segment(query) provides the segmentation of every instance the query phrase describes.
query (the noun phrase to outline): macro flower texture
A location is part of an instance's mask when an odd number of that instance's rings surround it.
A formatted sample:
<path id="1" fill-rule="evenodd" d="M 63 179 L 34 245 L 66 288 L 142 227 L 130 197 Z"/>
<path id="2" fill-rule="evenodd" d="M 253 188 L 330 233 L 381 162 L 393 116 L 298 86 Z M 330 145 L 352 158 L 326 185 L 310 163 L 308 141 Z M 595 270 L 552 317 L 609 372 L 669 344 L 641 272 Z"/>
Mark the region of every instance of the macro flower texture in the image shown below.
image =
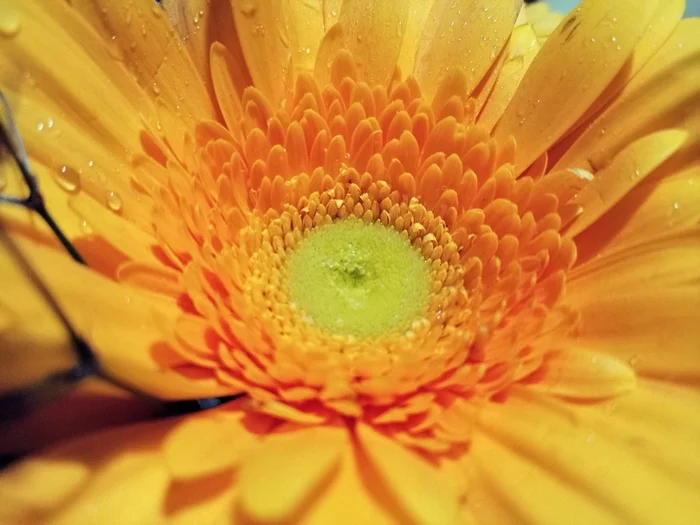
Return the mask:
<path id="1" fill-rule="evenodd" d="M 19 460 L 0 473 L 0 522 L 4 524 L 458 524 L 692 524 L 700 522 L 700 59 L 699 19 L 683 18 L 683 0 L 585 0 L 566 17 L 516 0 L 132 0 L 4 0 L 0 8 L 0 82 L 48 209 L 86 265 L 77 263 L 34 212 L 0 203 L 1 226 L 95 355 L 103 374 L 138 392 L 163 400 L 227 398 L 216 408 L 84 434 Z M 1 373 L 3 387 L 17 386 L 38 362 L 71 350 L 64 330 L 47 319 L 42 296 L 24 293 L 20 273 L 2 270 L 0 355 L 21 353 L 23 366 Z M 3 158 L 2 195 L 24 195 L 24 182 Z M 14 265 L 3 251 L 3 268 Z"/>

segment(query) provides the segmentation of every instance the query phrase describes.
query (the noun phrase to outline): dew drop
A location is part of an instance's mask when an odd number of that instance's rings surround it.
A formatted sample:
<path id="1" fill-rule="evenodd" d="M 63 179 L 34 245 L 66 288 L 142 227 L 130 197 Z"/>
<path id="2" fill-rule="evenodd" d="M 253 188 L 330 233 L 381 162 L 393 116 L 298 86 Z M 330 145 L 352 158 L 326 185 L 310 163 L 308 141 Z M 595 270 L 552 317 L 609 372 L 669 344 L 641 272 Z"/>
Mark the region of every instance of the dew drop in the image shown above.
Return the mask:
<path id="1" fill-rule="evenodd" d="M 37 129 L 38 131 L 42 131 L 44 128 L 44 124 L 43 122 L 39 122 L 37 125 Z"/>
<path id="2" fill-rule="evenodd" d="M 6 175 L 2 172 L 0 172 L 0 193 L 3 192 L 7 185 L 7 180 Z"/>
<path id="3" fill-rule="evenodd" d="M 11 8 L 3 8 L 0 14 L 0 35 L 4 37 L 11 38 L 15 37 L 21 31 L 22 24 L 19 12 Z"/>
<path id="4" fill-rule="evenodd" d="M 122 199 L 117 193 L 113 191 L 109 191 L 107 194 L 107 200 L 106 198 L 107 205 L 112 211 L 116 212 L 120 212 L 122 208 Z"/>
<path id="5" fill-rule="evenodd" d="M 71 193 L 79 191 L 80 187 L 80 173 L 68 166 L 64 165 L 54 172 L 54 177 L 59 186 L 64 190 Z"/>
<path id="6" fill-rule="evenodd" d="M 592 433 L 587 436 L 586 441 L 589 444 L 593 443 L 596 440 L 597 436 L 595 433 Z"/>
<path id="7" fill-rule="evenodd" d="M 244 0 L 239 3 L 239 9 L 245 16 L 252 17 L 257 9 L 257 0 Z"/>
<path id="8" fill-rule="evenodd" d="M 153 82 L 152 87 L 153 91 L 156 95 L 160 94 L 160 89 L 157 83 L 155 82 Z"/>
<path id="9" fill-rule="evenodd" d="M 84 219 L 80 221 L 80 228 L 83 233 L 87 235 L 91 235 L 93 232 L 93 230 L 91 226 L 87 220 Z"/>

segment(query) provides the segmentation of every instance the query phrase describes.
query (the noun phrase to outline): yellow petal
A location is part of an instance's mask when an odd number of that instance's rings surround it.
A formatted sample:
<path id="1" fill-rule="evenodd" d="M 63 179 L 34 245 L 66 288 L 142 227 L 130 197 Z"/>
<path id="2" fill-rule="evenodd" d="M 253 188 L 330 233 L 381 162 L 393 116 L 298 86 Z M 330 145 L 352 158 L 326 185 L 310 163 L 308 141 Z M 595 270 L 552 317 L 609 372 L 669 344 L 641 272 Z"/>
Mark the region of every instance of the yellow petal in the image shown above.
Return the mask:
<path id="1" fill-rule="evenodd" d="M 400 510 L 392 506 L 387 498 L 383 497 L 381 482 L 367 475 L 366 468 L 366 462 L 357 446 L 351 446 L 344 449 L 338 471 L 329 481 L 323 494 L 309 509 L 304 516 L 304 523 L 310 525 L 356 525 L 365 523 L 375 525 L 391 525 L 401 521 L 405 516 Z"/>
<path id="2" fill-rule="evenodd" d="M 272 0 L 261 2 L 251 1 L 233 3 L 234 19 L 244 57 L 249 69 L 254 85 L 266 95 L 275 108 L 284 98 L 286 80 L 291 57 L 290 42 L 284 17 L 283 4 L 282 0 Z"/>
<path id="3" fill-rule="evenodd" d="M 431 100 L 446 73 L 453 69 L 460 68 L 467 74 L 469 90 L 473 90 L 487 72 L 505 44 L 511 32 L 521 4 L 512 0 L 501 0 L 489 2 L 487 7 L 477 0 L 435 0 L 425 25 L 418 48 L 413 72 L 426 99 Z"/>
<path id="4" fill-rule="evenodd" d="M 675 288 L 608 293 L 601 292 L 602 288 L 595 288 L 598 293 L 598 299 L 592 302 L 589 296 L 572 302 L 580 309 L 584 328 L 577 340 L 568 344 L 575 348 L 586 348 L 611 354 L 628 363 L 641 375 L 692 384 L 700 381 L 700 353 L 698 345 L 700 338 L 700 329 L 697 322 L 697 313 L 700 308 L 700 291 L 697 286 L 693 288 Z M 697 273 L 700 256 L 696 253 L 692 260 Z M 571 291 L 571 297 L 577 292 Z"/>
<path id="5" fill-rule="evenodd" d="M 15 235 L 15 241 L 41 280 L 51 292 L 79 334 L 85 338 L 96 353 L 105 372 L 142 391 L 163 398 L 193 398 L 231 393 L 230 387 L 225 387 L 212 378 L 198 380 L 187 378 L 170 368 L 159 364 L 152 354 L 165 338 L 158 325 L 166 325 L 167 333 L 171 333 L 176 319 L 181 313 L 175 302 L 133 289 L 127 289 L 87 268 L 75 263 L 57 249 L 42 247 Z M 44 348 L 48 352 L 65 347 L 65 333 L 58 330 L 43 333 L 40 338 L 31 336 L 32 332 L 26 332 L 26 323 L 13 327 L 20 332 L 11 336 L 19 350 L 32 345 L 39 354 Z M 2 290 L 9 297 L 20 297 L 26 289 L 26 282 L 11 280 L 2 274 Z"/>
<path id="6" fill-rule="evenodd" d="M 588 525 L 592 523 L 603 525 L 613 525 L 621 523 L 613 511 L 594 501 L 575 484 L 564 483 L 553 473 L 542 467 L 539 462 L 523 456 L 517 448 L 501 443 L 484 432 L 474 437 L 468 460 L 474 464 L 470 490 L 469 505 L 476 518 L 474 523 L 557 523 L 561 521 L 571 525 Z"/>
<path id="7" fill-rule="evenodd" d="M 513 134 L 518 145 L 516 156 L 517 169 L 520 174 L 540 155 L 565 134 L 568 130 L 604 90 L 632 54 L 636 43 L 644 32 L 658 4 L 656 0 L 611 3 L 604 0 L 584 0 L 581 5 L 571 12 L 548 39 L 528 70 L 514 96 L 494 130 L 495 137 L 501 141 Z"/>
<path id="8" fill-rule="evenodd" d="M 687 230 L 700 223 L 700 209 L 697 205 L 700 200 L 700 167 L 693 167 L 658 181 L 646 181 L 634 189 L 606 214 L 604 219 L 595 223 L 576 238 L 578 260 L 582 262 L 596 256 L 605 255 L 658 240 L 668 236 L 676 235 L 680 231 Z"/>
<path id="9" fill-rule="evenodd" d="M 3 365 L 0 369 L 0 391 L 15 389 L 37 382 L 52 373 L 70 369 L 77 364 L 77 357 L 66 329 L 40 289 L 32 279 L 25 265 L 15 252 L 10 240 L 4 231 L 0 231 L 0 262 L 3 293 L 0 297 L 0 353 Z M 0 228 L 4 228 L 4 224 L 0 224 Z"/>
<path id="10" fill-rule="evenodd" d="M 594 175 L 593 181 L 582 189 L 568 204 L 571 208 L 579 208 L 583 211 L 576 216 L 566 232 L 567 237 L 574 237 L 591 225 L 663 162 L 682 146 L 688 135 L 685 131 L 667 130 L 655 133 L 638 140 L 628 146 L 613 159 L 610 164 Z"/>
<path id="11" fill-rule="evenodd" d="M 627 363 L 605 353 L 582 350 L 565 350 L 556 352 L 547 356 L 544 362 L 543 369 L 535 373 L 538 376 L 529 387 L 534 390 L 538 390 L 551 394 L 576 399 L 599 399 L 623 394 L 634 389 L 636 382 L 634 371 Z"/>
<path id="12" fill-rule="evenodd" d="M 360 423 L 357 427 L 357 435 L 363 449 L 377 473 L 384 482 L 387 490 L 412 519 L 419 523 L 441 525 L 455 522 L 458 512 L 460 495 L 455 488 L 447 484 L 440 476 L 436 467 L 432 466 L 397 442 L 377 432 L 370 426 Z"/>
<path id="13" fill-rule="evenodd" d="M 590 170 L 597 166 L 605 165 L 625 146 L 644 135 L 660 129 L 682 127 L 690 114 L 698 111 L 697 73 L 700 61 L 696 36 L 700 30 L 700 19 L 688 19 L 681 22 L 668 40 L 645 66 L 621 92 L 614 102 L 581 135 L 567 150 L 552 169 L 556 170 L 569 167 L 581 167 Z"/>
<path id="14" fill-rule="evenodd" d="M 263 435 L 272 425 L 273 419 L 245 412 L 236 406 L 241 403 L 234 401 L 225 405 L 220 409 L 214 409 L 183 419 L 167 437 L 163 447 L 163 452 L 171 472 L 175 478 L 184 479 L 210 475 L 238 465 L 245 455 L 259 440 L 259 436 Z"/>
<path id="15" fill-rule="evenodd" d="M 636 453 L 677 480 L 681 480 L 693 486 L 700 484 L 700 457 L 697 453 L 697 443 L 700 438 L 700 420 L 699 416 L 700 400 L 697 389 L 673 385 L 662 382 L 649 380 L 640 380 L 638 388 L 631 394 L 607 401 L 604 405 L 568 405 L 580 417 L 590 418 L 590 424 L 599 434 L 611 439 L 632 444 Z"/>
<path id="16" fill-rule="evenodd" d="M 329 31 L 331 27 L 335 25 L 338 21 L 340 14 L 342 6 L 342 0 L 322 0 L 323 8 L 324 27 L 325 31 Z"/>
<path id="17" fill-rule="evenodd" d="M 435 0 L 409 0 L 409 11 L 404 33 L 404 36 L 399 57 L 397 63 L 401 71 L 403 77 L 412 72 L 414 68 L 415 60 L 420 38 L 423 33 L 427 18 L 433 5 Z"/>
<path id="18" fill-rule="evenodd" d="M 577 416 L 576 407 L 540 394 L 530 393 L 524 388 L 513 393 L 504 404 L 491 403 L 480 412 L 479 427 L 489 437 L 484 448 L 478 434 L 474 438 L 472 452 L 482 471 L 499 492 L 505 505 L 516 505 L 530 516 L 534 522 L 558 522 L 565 518 L 571 520 L 568 502 L 575 509 L 576 523 L 634 523 L 645 524 L 668 523 L 690 523 L 700 510 L 700 504 L 694 486 L 677 477 L 663 465 L 654 464 L 634 442 L 597 432 L 596 423 Z M 488 460 L 494 447 L 489 447 L 490 439 L 499 443 L 504 471 Z M 508 474 L 518 475 L 520 485 L 531 487 L 520 491 L 506 490 L 511 480 Z M 519 456 L 521 468 L 509 463 L 508 453 Z M 634 438 L 644 441 L 643 424 L 635 429 Z M 606 410 L 606 405 L 593 405 L 592 410 Z M 693 414 L 693 405 L 684 405 L 689 415 Z M 669 399 L 671 405 L 681 400 Z"/>
<path id="19" fill-rule="evenodd" d="M 292 522 L 293 515 L 315 494 L 323 480 L 330 476 L 339 461 L 343 449 L 347 444 L 348 436 L 346 427 L 321 426 L 308 428 L 288 426 L 282 428 L 263 442 L 245 462 L 241 469 L 240 476 L 241 503 L 245 512 L 255 519 L 262 521 L 279 521 Z"/>
<path id="20" fill-rule="evenodd" d="M 165 13 L 155 5 L 139 9 L 130 3 L 115 3 L 108 0 L 77 0 L 71 3 L 81 14 L 89 25 L 100 33 L 105 42 L 111 43 L 112 50 L 134 75 L 140 85 L 154 99 L 158 98 L 173 111 L 177 110 L 181 118 L 193 122 L 197 120 L 214 117 L 214 107 L 205 87 L 202 76 L 185 47 L 177 37 Z M 43 5 L 38 3 L 29 16 L 35 16 L 35 9 L 46 10 Z"/>
<path id="21" fill-rule="evenodd" d="M 496 82 L 478 118 L 478 124 L 490 131 L 494 127 L 513 96 L 525 73 L 530 66 L 540 48 L 535 32 L 529 24 L 523 24 L 514 28 L 505 52 L 506 56 L 505 61 L 497 77 Z"/>
<path id="22" fill-rule="evenodd" d="M 172 1 L 159 3 L 177 30 L 184 45 L 197 67 L 202 78 L 208 80 L 210 70 L 209 59 L 211 45 L 216 42 L 224 46 L 232 57 L 236 64 L 240 65 L 236 82 L 244 88 L 252 84 L 235 27 L 232 23 L 233 18 L 232 3 L 227 1 L 189 0 L 185 2 Z M 237 95 L 242 96 L 242 88 Z M 209 92 L 213 96 L 213 89 Z"/>
<path id="23" fill-rule="evenodd" d="M 131 185 L 132 172 L 128 160 L 131 152 L 140 150 L 139 132 L 150 122 L 155 123 L 155 107 L 122 63 L 114 59 L 112 50 L 72 7 L 60 2 L 46 6 L 27 1 L 15 7 L 21 18 L 21 31 L 12 37 L 0 40 L 0 82 L 13 110 L 30 157 L 30 166 L 38 178 L 49 209 L 69 237 L 94 233 L 114 238 L 124 253 L 141 252 L 140 258 L 151 250 L 143 238 L 150 226 L 150 197 L 135 195 Z M 139 227 L 143 231 L 134 233 L 131 242 L 121 242 Z M 10 180 L 7 191 L 19 177 L 7 173 Z M 96 204 L 101 213 L 87 220 Z M 128 224 L 124 219 L 135 224 L 137 228 Z"/>
<path id="24" fill-rule="evenodd" d="M 238 86 L 243 68 L 222 44 L 217 42 L 211 45 L 210 54 L 210 60 L 212 81 L 221 112 L 224 118 L 227 127 L 234 137 L 243 140 L 241 121 L 243 117 L 243 110 L 241 99 L 242 92 Z"/>
<path id="25" fill-rule="evenodd" d="M 324 25 L 323 11 L 320 6 L 320 0 L 315 3 L 289 1 L 284 3 L 285 14 L 292 56 L 292 63 L 295 75 L 304 72 L 313 72 L 318 49 L 325 32 Z"/>
<path id="26" fill-rule="evenodd" d="M 116 523 L 151 524 L 164 522 L 164 505 L 169 483 L 167 469 L 160 455 L 159 446 L 163 436 L 173 424 L 171 420 L 123 428 L 85 437 L 65 444 L 50 452 L 16 464 L 4 471 L 0 477 L 0 498 L 4 502 L 0 509 L 0 523 L 49 523 L 57 525 L 74 525 L 78 523 Z"/>
<path id="27" fill-rule="evenodd" d="M 361 79 L 370 85 L 379 84 L 388 85 L 394 72 L 403 40 L 408 14 L 408 2 L 399 0 L 344 0 L 339 20 L 345 34 L 346 47 L 353 55 L 356 61 Z"/>
<path id="28" fill-rule="evenodd" d="M 655 12 L 652 17 L 652 21 L 637 43 L 633 53 L 625 66 L 573 127 L 574 129 L 585 124 L 589 120 L 598 114 L 602 108 L 626 86 L 647 63 L 650 59 L 668 39 L 678 24 L 683 15 L 685 0 L 668 0 L 659 3 Z"/>

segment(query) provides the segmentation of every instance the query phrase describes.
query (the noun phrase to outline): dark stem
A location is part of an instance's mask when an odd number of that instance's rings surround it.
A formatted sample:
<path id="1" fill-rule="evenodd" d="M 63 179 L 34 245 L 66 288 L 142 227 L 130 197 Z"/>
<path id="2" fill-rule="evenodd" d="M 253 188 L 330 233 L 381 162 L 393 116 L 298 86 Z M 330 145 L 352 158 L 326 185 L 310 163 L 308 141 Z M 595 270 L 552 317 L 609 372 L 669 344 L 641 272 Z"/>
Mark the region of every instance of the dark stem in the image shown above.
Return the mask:
<path id="1" fill-rule="evenodd" d="M 0 123 L 0 142 L 10 155 L 19 169 L 22 176 L 29 190 L 29 196 L 25 199 L 3 197 L 0 201 L 23 206 L 36 212 L 47 224 L 70 255 L 76 262 L 85 265 L 85 261 L 61 229 L 48 211 L 39 187 L 38 180 L 31 171 L 28 162 L 26 151 L 7 100 L 5 96 L 0 91 L 0 102 L 7 121 L 7 128 L 4 122 Z"/>

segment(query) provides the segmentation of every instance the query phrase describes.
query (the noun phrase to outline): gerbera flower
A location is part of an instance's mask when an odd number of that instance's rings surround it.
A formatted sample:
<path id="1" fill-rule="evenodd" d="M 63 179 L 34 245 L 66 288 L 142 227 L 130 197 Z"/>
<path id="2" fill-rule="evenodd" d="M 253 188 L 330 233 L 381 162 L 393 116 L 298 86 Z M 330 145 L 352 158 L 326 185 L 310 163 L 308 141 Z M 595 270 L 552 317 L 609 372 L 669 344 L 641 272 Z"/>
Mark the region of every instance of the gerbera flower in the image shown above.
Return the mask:
<path id="1" fill-rule="evenodd" d="M 10 468 L 0 479 L 3 523 L 222 523 L 691 523 L 700 515 L 699 396 L 699 293 L 698 19 L 681 20 L 684 2 L 587 0 L 560 22 L 538 9 L 522 14 L 516 1 L 356 2 L 193 2 L 171 6 L 172 27 L 160 7 L 99 1 L 45 2 L 24 0 L 2 8 L 2 75 L 49 208 L 90 267 L 76 265 L 26 216 L 3 209 L 3 223 L 112 376 L 163 399 L 243 394 L 241 398 L 206 412 L 81 438 Z M 34 335 L 32 345 L 51 345 Z"/>

